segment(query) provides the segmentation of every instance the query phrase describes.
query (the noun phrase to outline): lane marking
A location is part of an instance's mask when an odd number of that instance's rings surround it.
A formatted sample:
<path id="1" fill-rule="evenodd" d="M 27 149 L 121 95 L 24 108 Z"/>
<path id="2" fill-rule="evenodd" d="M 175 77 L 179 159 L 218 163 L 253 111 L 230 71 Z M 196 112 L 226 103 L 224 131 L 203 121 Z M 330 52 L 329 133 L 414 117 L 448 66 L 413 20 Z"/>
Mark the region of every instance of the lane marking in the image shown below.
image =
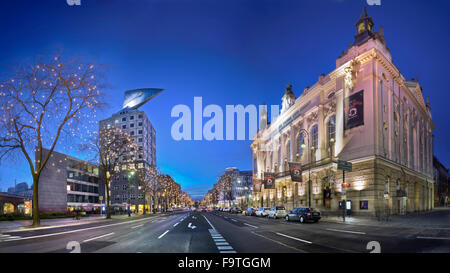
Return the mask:
<path id="1" fill-rule="evenodd" d="M 177 223 L 172 226 L 175 227 L 180 223 L 178 221 Z"/>
<path id="2" fill-rule="evenodd" d="M 205 217 L 207 216 L 202 215 L 211 227 L 215 232 L 216 230 L 215 228 L 210 221 Z"/>
<path id="3" fill-rule="evenodd" d="M 259 228 L 256 226 L 245 223 L 243 224 L 254 228 Z"/>
<path id="4" fill-rule="evenodd" d="M 450 238 L 440 237 L 430 237 L 418 236 L 417 239 L 425 239 L 440 240 L 450 240 Z"/>
<path id="5" fill-rule="evenodd" d="M 215 242 L 226 242 L 226 240 L 224 239 L 214 239 Z"/>
<path id="6" fill-rule="evenodd" d="M 24 240 L 38 238 L 53 236 L 55 236 L 65 234 L 74 233 L 82 231 L 90 230 L 108 227 L 126 224 L 143 221 L 145 220 L 153 222 L 154 219 L 150 219 L 144 218 L 146 219 L 141 219 L 111 224 L 107 225 L 103 225 L 99 226 L 86 228 L 82 229 L 79 229 L 68 231 L 54 233 L 39 235 L 24 237 L 9 240 L 11 241 Z"/>
<path id="7" fill-rule="evenodd" d="M 299 249 L 296 248 L 291 246 L 278 241 L 265 236 L 257 233 L 253 231 L 249 231 L 253 234 L 257 236 L 261 237 L 265 239 L 273 242 L 288 248 L 295 250 L 296 252 L 307 253 L 305 250 Z"/>
<path id="8" fill-rule="evenodd" d="M 229 243 L 225 241 L 226 242 L 216 242 L 216 245 L 219 246 L 229 246 Z"/>
<path id="9" fill-rule="evenodd" d="M 280 233 L 277 232 L 276 234 L 282 236 L 295 240 L 310 244 L 312 244 L 312 242 L 308 241 L 298 238 L 287 235 Z"/>
<path id="10" fill-rule="evenodd" d="M 165 231 L 165 232 L 158 237 L 158 239 L 160 239 L 170 231 L 168 230 Z"/>
<path id="11" fill-rule="evenodd" d="M 361 234 L 367 234 L 364 232 L 350 231 L 346 230 L 332 229 L 328 229 L 328 228 L 325 230 L 340 232 L 346 233 Z"/>
<path id="12" fill-rule="evenodd" d="M 225 251 L 220 251 L 220 253 L 237 253 L 237 252 L 233 250 L 234 251 L 230 251 L 229 250 Z"/>
<path id="13" fill-rule="evenodd" d="M 104 235 L 99 236 L 84 240 L 83 242 L 87 242 L 101 238 L 109 236 L 114 234 L 114 232 L 111 232 L 113 233 L 109 233 Z"/>
<path id="14" fill-rule="evenodd" d="M 137 228 L 143 226 L 143 224 L 142 224 L 135 226 L 131 227 L 132 229 Z"/>
<path id="15" fill-rule="evenodd" d="M 232 218 L 230 218 L 232 221 L 236 222 L 238 221 Z"/>

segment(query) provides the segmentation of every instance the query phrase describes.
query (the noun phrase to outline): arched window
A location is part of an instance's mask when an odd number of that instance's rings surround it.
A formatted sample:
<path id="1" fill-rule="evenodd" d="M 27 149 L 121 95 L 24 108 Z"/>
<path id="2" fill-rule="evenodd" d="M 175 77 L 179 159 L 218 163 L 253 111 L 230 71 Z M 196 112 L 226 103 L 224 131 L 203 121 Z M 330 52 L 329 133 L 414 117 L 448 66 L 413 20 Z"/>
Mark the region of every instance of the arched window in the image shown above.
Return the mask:
<path id="1" fill-rule="evenodd" d="M 406 165 L 407 165 L 408 161 L 408 146 L 407 139 L 408 133 L 407 120 L 406 122 L 407 117 L 405 117 L 403 124 L 403 152 L 402 150 L 403 156 L 403 164 Z"/>
<path id="2" fill-rule="evenodd" d="M 416 133 L 416 129 L 415 128 L 411 128 L 410 133 L 409 147 L 410 155 L 410 164 L 411 168 L 415 169 L 415 164 L 414 155 L 415 157 L 414 144 L 416 143 L 416 139 L 415 137 Z"/>
<path id="3" fill-rule="evenodd" d="M 389 182 L 390 178 L 388 177 L 386 177 L 385 184 L 385 194 L 389 194 Z"/>
<path id="4" fill-rule="evenodd" d="M 289 140 L 287 144 L 288 156 L 288 161 L 292 160 L 291 159 L 291 144 Z"/>
<path id="5" fill-rule="evenodd" d="M 312 146 L 310 147 L 318 148 L 318 125 L 314 125 L 311 130 Z"/>
<path id="6" fill-rule="evenodd" d="M 300 133 L 298 139 L 298 143 L 297 148 L 298 146 L 298 152 L 300 161 L 302 161 L 304 157 L 304 148 L 302 146 L 303 142 L 304 144 L 305 142 L 304 134 L 302 133 Z"/>
<path id="7" fill-rule="evenodd" d="M 335 132 L 336 128 L 335 122 L 336 124 L 335 117 L 334 115 L 330 117 L 327 124 L 327 137 L 328 137 L 327 141 L 331 148 L 330 149 L 330 155 L 333 151 L 334 145 L 336 141 L 336 136 Z"/>
<path id="8" fill-rule="evenodd" d="M 277 166 L 281 167 L 283 162 L 283 160 L 281 156 L 281 146 L 278 150 L 278 155 L 279 165 Z"/>
<path id="9" fill-rule="evenodd" d="M 334 115 L 329 118 L 327 126 L 328 130 L 328 141 L 330 142 L 331 139 L 336 140 L 335 135 L 335 131 L 336 127 L 335 122 L 335 117 Z"/>

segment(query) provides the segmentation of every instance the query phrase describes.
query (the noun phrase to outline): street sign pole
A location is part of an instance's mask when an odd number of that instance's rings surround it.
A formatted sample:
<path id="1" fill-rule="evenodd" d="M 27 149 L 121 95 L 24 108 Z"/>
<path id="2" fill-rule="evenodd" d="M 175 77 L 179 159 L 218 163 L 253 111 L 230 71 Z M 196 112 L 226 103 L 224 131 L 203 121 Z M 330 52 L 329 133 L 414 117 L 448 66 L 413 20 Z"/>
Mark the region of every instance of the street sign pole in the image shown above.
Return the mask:
<path id="1" fill-rule="evenodd" d="M 342 199 L 343 220 L 345 223 L 346 205 L 346 188 L 350 185 L 346 183 L 345 182 L 345 171 L 352 171 L 352 163 L 350 162 L 339 160 L 338 163 L 338 169 L 342 170 L 343 172 L 342 190 L 343 200 Z"/>
<path id="2" fill-rule="evenodd" d="M 343 210 L 343 222 L 345 222 L 346 206 L 346 196 L 345 179 L 345 171 L 343 168 L 342 172 L 343 170 L 343 180 L 342 184 L 343 190 L 342 188 L 343 192 L 343 204 L 342 202 Z"/>

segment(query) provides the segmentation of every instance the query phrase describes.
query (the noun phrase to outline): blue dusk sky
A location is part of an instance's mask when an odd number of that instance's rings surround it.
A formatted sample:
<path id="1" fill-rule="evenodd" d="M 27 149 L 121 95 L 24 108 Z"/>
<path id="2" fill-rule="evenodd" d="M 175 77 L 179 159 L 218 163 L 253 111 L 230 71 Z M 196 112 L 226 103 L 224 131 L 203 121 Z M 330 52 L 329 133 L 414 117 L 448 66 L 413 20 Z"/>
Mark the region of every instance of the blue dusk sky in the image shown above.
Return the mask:
<path id="1" fill-rule="evenodd" d="M 99 119 L 106 118 L 121 108 L 124 90 L 149 87 L 166 89 L 140 109 L 146 112 L 157 132 L 157 165 L 165 172 L 173 176 L 194 199 L 200 199 L 226 167 L 237 167 L 242 170 L 252 170 L 250 141 L 174 141 L 171 136 L 171 126 L 176 119 L 170 116 L 172 108 L 179 103 L 193 107 L 194 96 L 202 96 L 204 105 L 217 104 L 224 108 L 228 104 L 280 104 L 287 83 L 291 83 L 296 97 L 301 94 L 305 86 L 313 86 L 322 72 L 326 74 L 334 69 L 336 58 L 354 41 L 355 23 L 360 15 L 364 1 L 358 0 L 81 0 L 81 6 L 68 6 L 65 0 L 2 0 L 0 12 L 1 37 L 0 50 L 0 75 L 4 74 L 6 65 L 40 54 L 62 50 L 64 54 L 83 56 L 109 66 L 106 75 L 110 87 L 104 93 L 110 107 L 99 115 Z M 436 125 L 435 136 L 435 154 L 446 166 L 450 166 L 450 134 L 448 108 L 450 97 L 448 82 L 450 55 L 448 48 L 450 41 L 449 21 L 450 1 L 396 0 L 381 0 L 381 6 L 368 6 L 367 11 L 374 21 L 376 31 L 382 25 L 394 62 L 407 79 L 418 77 L 425 96 L 430 96 L 433 118 Z M 3 162 L 0 168 L 0 188 L 4 191 L 14 184 L 14 180 L 32 182 L 24 159 L 19 155 L 15 162 Z M 83 156 L 75 152 L 73 156 Z"/>

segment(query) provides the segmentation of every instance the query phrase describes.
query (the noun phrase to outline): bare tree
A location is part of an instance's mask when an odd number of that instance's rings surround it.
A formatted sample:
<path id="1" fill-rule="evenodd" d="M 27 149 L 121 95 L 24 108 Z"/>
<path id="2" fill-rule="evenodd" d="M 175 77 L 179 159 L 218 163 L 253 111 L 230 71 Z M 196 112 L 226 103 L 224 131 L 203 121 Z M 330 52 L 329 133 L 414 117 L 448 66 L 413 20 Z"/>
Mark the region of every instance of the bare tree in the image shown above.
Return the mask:
<path id="1" fill-rule="evenodd" d="M 41 172 L 46 165 L 59 139 L 68 135 L 76 137 L 80 127 L 80 120 L 86 121 L 92 119 L 96 109 L 100 108 L 101 95 L 100 90 L 103 86 L 100 73 L 94 63 L 73 60 L 65 61 L 59 55 L 51 58 L 40 58 L 35 61 L 26 62 L 12 69 L 8 76 L 0 82 L 0 102 L 1 106 L 0 123 L 0 160 L 17 151 L 24 156 L 28 164 L 33 180 L 33 226 L 40 226 L 38 190 Z M 43 147 L 50 147 L 48 153 L 43 153 Z"/>
<path id="2" fill-rule="evenodd" d="M 82 145 L 84 151 L 88 149 L 95 151 L 95 157 L 94 161 L 98 163 L 101 175 L 106 187 L 106 202 L 105 202 L 107 213 L 107 219 L 111 218 L 110 204 L 111 206 L 110 187 L 111 181 L 118 178 L 123 171 L 135 171 L 135 154 L 137 150 L 137 146 L 134 140 L 130 137 L 128 133 L 114 126 L 107 126 L 99 130 L 98 135 L 91 143 Z"/>

